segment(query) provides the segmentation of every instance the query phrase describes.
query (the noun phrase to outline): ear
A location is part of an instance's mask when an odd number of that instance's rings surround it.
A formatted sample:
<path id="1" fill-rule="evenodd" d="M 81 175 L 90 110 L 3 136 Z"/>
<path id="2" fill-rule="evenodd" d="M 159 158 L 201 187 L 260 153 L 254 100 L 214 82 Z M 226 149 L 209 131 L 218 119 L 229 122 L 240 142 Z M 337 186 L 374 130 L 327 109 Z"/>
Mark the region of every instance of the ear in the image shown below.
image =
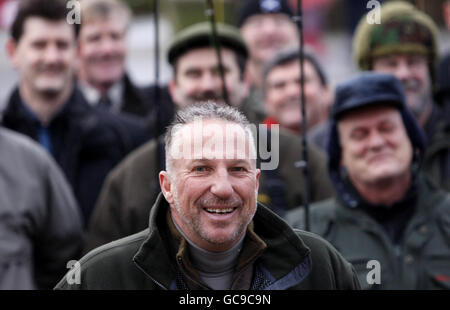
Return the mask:
<path id="1" fill-rule="evenodd" d="M 16 41 L 12 38 L 9 38 L 5 46 L 6 52 L 10 60 L 10 61 L 14 68 L 17 68 L 18 64 L 18 61 L 16 56 L 17 46 L 18 45 Z"/>
<path id="2" fill-rule="evenodd" d="M 172 190 L 173 190 L 172 184 L 173 184 L 169 175 L 167 171 L 161 171 L 159 174 L 159 181 L 162 193 L 169 204 L 173 204 L 174 203 Z"/>
<path id="3" fill-rule="evenodd" d="M 173 102 L 177 105 L 179 105 L 179 98 L 178 94 L 177 89 L 176 77 L 174 76 L 170 81 L 168 85 L 168 89 Z"/>
<path id="4" fill-rule="evenodd" d="M 448 1 L 444 1 L 443 6 L 443 12 L 444 20 L 448 30 L 450 30 L 450 2 Z"/>
<path id="5" fill-rule="evenodd" d="M 242 81 L 241 88 L 243 98 L 247 98 L 249 96 L 250 90 L 250 83 L 249 78 L 246 77 L 246 74 L 244 74 L 244 77 Z"/>
<path id="6" fill-rule="evenodd" d="M 256 189 L 259 190 L 259 179 L 261 174 L 261 170 L 260 169 L 256 169 Z"/>

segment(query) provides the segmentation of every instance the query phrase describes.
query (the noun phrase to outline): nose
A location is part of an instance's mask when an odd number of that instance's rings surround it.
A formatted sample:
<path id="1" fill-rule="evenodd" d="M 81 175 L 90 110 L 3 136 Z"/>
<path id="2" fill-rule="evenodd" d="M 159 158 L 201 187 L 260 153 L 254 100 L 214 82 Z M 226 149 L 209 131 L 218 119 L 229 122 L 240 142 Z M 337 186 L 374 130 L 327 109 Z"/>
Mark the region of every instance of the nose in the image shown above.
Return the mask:
<path id="1" fill-rule="evenodd" d="M 300 98 L 300 88 L 298 83 L 295 82 L 297 81 L 291 81 L 286 87 L 286 95 L 290 98 Z"/>
<path id="2" fill-rule="evenodd" d="M 233 193 L 233 187 L 229 179 L 229 176 L 228 171 L 224 170 L 226 169 L 222 169 L 217 171 L 214 177 L 213 183 L 210 190 L 214 195 L 223 199 L 230 198 Z"/>
<path id="3" fill-rule="evenodd" d="M 406 62 L 400 62 L 395 69 L 393 73 L 400 81 L 407 79 L 409 79 L 411 76 L 411 69 Z"/>
<path id="4" fill-rule="evenodd" d="M 203 74 L 201 80 L 199 84 L 199 89 L 203 92 L 212 92 L 216 93 L 220 92 L 221 88 L 221 81 L 219 76 L 220 75 L 209 72 L 210 73 Z"/>
<path id="5" fill-rule="evenodd" d="M 368 138 L 368 142 L 369 148 L 373 150 L 377 150 L 381 149 L 384 145 L 385 144 L 385 140 L 383 136 L 379 132 L 375 131 L 373 131 Z"/>
<path id="6" fill-rule="evenodd" d="M 277 29 L 276 22 L 271 18 L 266 18 L 262 23 L 260 26 L 261 26 L 260 31 L 265 35 L 271 35 L 276 33 Z"/>
<path id="7" fill-rule="evenodd" d="M 47 63 L 58 63 L 61 58 L 61 53 L 58 49 L 54 44 L 51 44 L 45 49 L 44 58 Z"/>
<path id="8" fill-rule="evenodd" d="M 108 55 L 113 53 L 116 47 L 116 43 L 110 38 L 107 36 L 103 36 L 103 37 L 100 44 L 99 45 L 99 52 L 102 54 L 106 54 Z"/>

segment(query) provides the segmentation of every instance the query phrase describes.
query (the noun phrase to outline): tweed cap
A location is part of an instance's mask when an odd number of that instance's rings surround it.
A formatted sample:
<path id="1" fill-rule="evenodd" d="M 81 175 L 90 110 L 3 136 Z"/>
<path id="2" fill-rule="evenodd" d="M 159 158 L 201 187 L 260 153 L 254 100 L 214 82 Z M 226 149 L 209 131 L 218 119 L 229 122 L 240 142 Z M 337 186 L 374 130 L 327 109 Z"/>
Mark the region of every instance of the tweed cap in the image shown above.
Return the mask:
<path id="1" fill-rule="evenodd" d="M 173 65 L 177 58 L 188 51 L 197 48 L 213 46 L 212 27 L 209 22 L 202 22 L 190 26 L 177 33 L 170 44 L 168 51 L 168 60 L 171 65 Z M 233 26 L 220 23 L 216 23 L 216 30 L 220 46 L 227 47 L 234 51 L 245 58 L 248 58 L 248 51 L 245 43 L 238 29 Z"/>

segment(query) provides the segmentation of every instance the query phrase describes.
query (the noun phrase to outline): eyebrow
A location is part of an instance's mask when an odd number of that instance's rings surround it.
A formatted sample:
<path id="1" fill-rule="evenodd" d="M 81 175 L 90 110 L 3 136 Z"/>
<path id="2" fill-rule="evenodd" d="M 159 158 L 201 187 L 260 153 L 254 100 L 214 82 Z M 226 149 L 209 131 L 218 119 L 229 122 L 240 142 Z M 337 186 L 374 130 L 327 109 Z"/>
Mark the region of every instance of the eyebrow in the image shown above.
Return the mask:
<path id="1" fill-rule="evenodd" d="M 215 159 L 212 159 L 203 158 L 199 159 L 195 159 L 188 165 L 203 164 L 207 164 L 215 161 Z M 246 160 L 242 159 L 225 159 L 228 161 L 232 161 L 230 162 L 234 165 L 239 165 L 239 164 L 243 165 L 247 165 L 251 166 L 250 162 Z"/>

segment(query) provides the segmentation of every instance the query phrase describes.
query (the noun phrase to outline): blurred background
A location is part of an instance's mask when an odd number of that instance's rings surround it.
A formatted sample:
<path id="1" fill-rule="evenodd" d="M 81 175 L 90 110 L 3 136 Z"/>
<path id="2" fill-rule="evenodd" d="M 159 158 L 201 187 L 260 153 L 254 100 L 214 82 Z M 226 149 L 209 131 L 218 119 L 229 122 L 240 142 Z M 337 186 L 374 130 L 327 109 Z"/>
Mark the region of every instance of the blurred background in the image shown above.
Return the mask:
<path id="1" fill-rule="evenodd" d="M 316 50 L 319 59 L 322 63 L 333 85 L 347 78 L 356 72 L 356 68 L 352 61 L 351 46 L 352 35 L 355 27 L 361 16 L 369 11 L 366 0 L 303 0 L 304 22 L 304 34 L 305 42 Z M 127 42 L 129 49 L 127 64 L 132 79 L 139 85 L 151 84 L 154 80 L 154 23 L 153 0 L 125 0 L 133 10 L 135 15 L 128 35 Z M 176 31 L 190 24 L 208 19 L 205 14 L 206 0 L 161 0 L 157 2 L 159 7 L 160 65 L 160 84 L 167 83 L 171 77 L 172 73 L 165 56 L 168 44 Z M 5 50 L 5 44 L 8 38 L 8 28 L 15 15 L 18 0 L 0 0 L 0 77 L 0 110 L 17 79 L 17 75 L 9 63 Z M 444 25 L 442 13 L 442 5 L 445 0 L 414 0 L 410 1 L 431 16 L 440 27 L 440 50 L 445 51 L 450 50 L 450 34 Z M 235 10 L 241 0 L 213 0 L 217 21 L 234 24 Z M 297 1 L 291 0 L 292 5 L 295 9 Z"/>

